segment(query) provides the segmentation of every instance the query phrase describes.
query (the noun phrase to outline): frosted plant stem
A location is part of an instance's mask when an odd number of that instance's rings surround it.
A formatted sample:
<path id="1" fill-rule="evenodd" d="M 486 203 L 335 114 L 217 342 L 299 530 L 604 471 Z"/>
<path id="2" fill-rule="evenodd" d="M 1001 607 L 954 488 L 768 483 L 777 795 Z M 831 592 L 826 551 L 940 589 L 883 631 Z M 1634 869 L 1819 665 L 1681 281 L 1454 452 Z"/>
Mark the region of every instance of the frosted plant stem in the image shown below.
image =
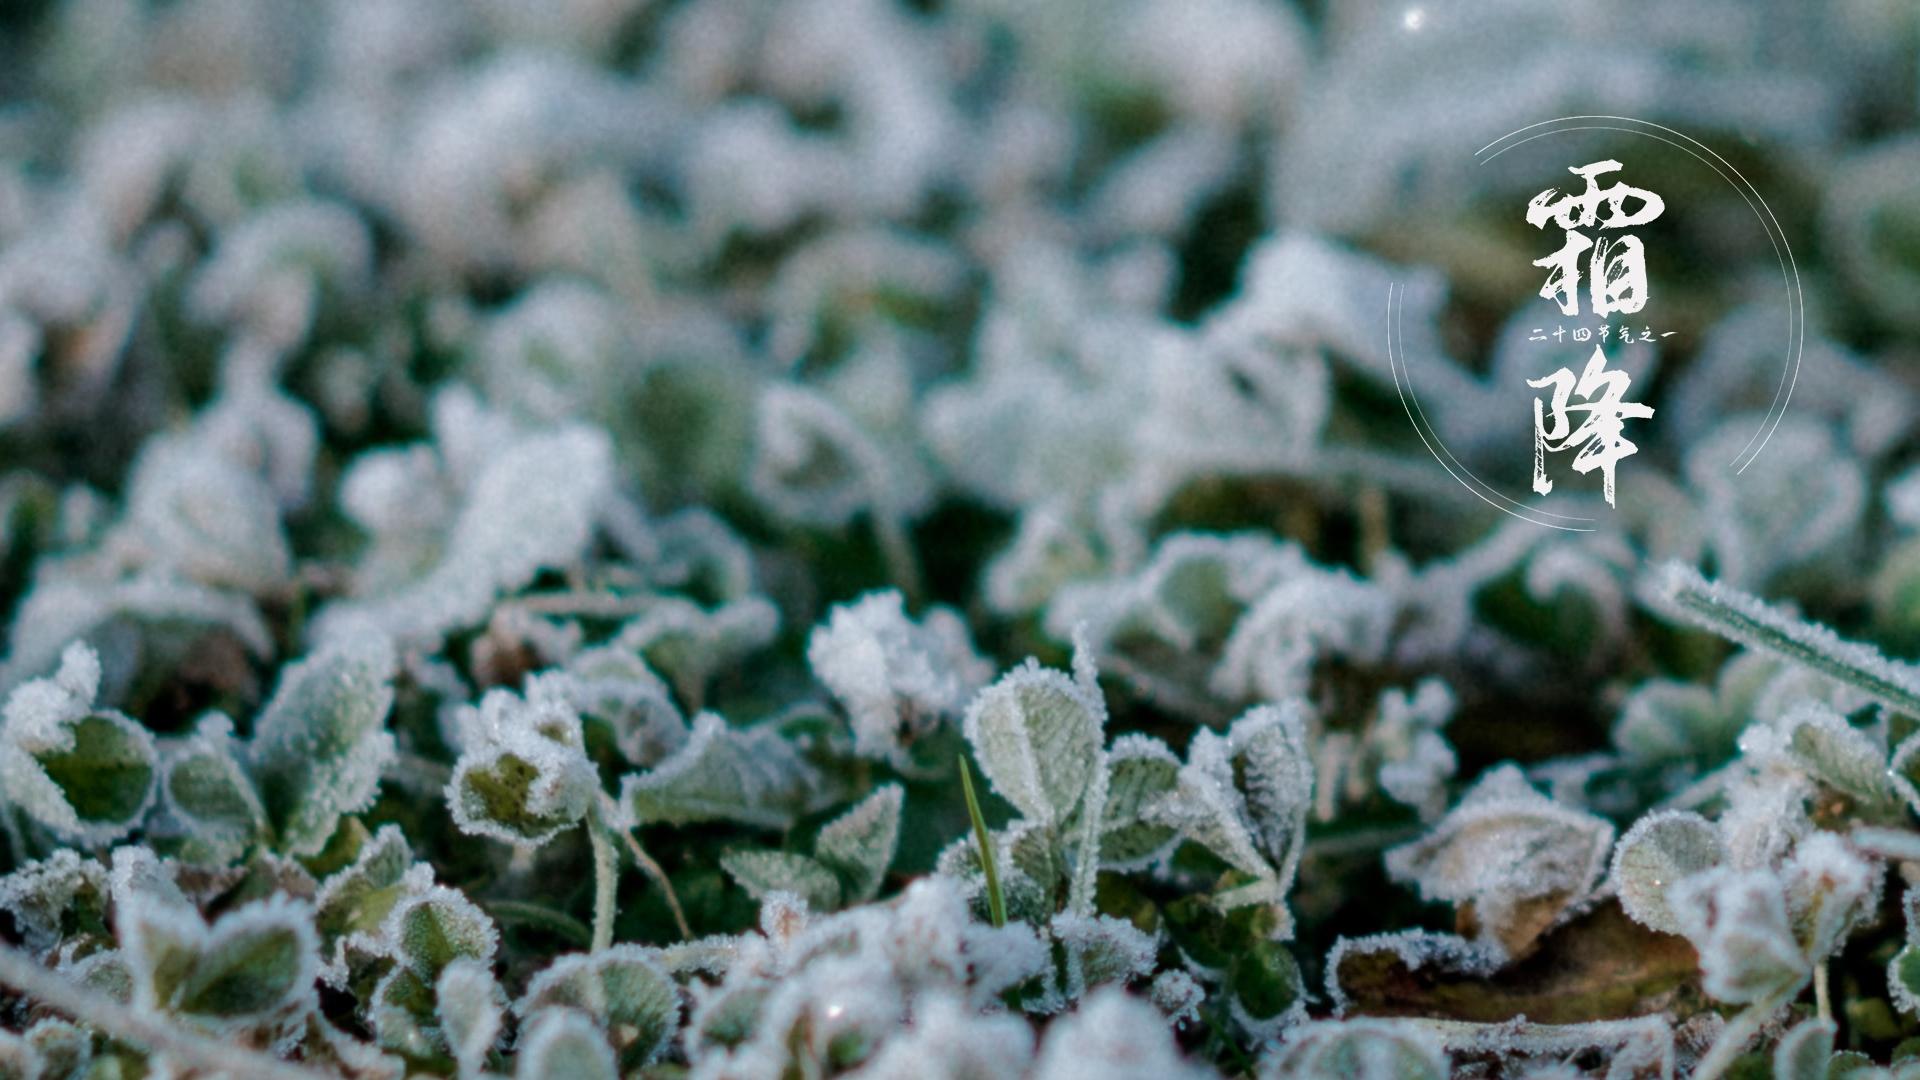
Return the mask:
<path id="1" fill-rule="evenodd" d="M 1651 600 L 1667 611 L 1740 644 L 1778 655 L 1862 692 L 1894 711 L 1920 718 L 1920 673 L 1913 666 L 1889 660 L 1869 645 L 1844 640 L 1825 627 L 1794 616 L 1747 593 L 1705 580 L 1697 571 L 1678 563 L 1671 563 L 1659 573 Z"/>
<path id="2" fill-rule="evenodd" d="M 617 903 L 617 856 L 607 836 L 611 828 L 596 814 L 590 814 L 586 824 L 592 849 L 595 883 L 593 921 L 590 950 L 597 953 L 611 947 Z"/>
<path id="3" fill-rule="evenodd" d="M 321 1074 L 281 1059 L 178 1028 L 83 987 L 40 965 L 19 950 L 0 943 L 0 982 L 116 1039 L 168 1056 L 177 1062 L 210 1072 L 272 1080 L 318 1080 Z"/>
<path id="4" fill-rule="evenodd" d="M 624 842 L 635 863 L 650 880 L 661 889 L 682 940 L 691 940 L 693 935 L 680 903 L 669 879 L 663 868 L 649 855 L 629 830 L 615 830 Z M 610 815 L 605 820 L 615 820 Z M 603 795 L 604 801 L 612 801 Z"/>
<path id="5" fill-rule="evenodd" d="M 1789 993 L 1766 998 L 1752 1004 L 1727 1023 L 1706 1056 L 1701 1059 L 1693 1074 L 1693 1080 L 1717 1080 L 1730 1066 L 1766 1023 L 1791 998 Z"/>
<path id="6" fill-rule="evenodd" d="M 1815 966 L 1813 974 L 1818 1018 L 1825 1020 L 1831 1020 L 1831 1007 L 1829 983 L 1829 968 L 1827 962 L 1823 961 Z"/>

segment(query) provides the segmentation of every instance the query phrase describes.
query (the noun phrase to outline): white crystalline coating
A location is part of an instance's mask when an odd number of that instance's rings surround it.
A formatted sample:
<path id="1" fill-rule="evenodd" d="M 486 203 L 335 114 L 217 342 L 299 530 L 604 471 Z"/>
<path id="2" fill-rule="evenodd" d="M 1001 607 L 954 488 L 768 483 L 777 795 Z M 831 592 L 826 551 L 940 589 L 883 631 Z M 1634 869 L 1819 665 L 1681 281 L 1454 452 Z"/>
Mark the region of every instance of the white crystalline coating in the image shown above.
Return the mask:
<path id="1" fill-rule="evenodd" d="M 140 823 L 156 794 L 159 759 L 154 739 L 144 727 L 114 710 L 96 710 L 93 704 L 100 685 L 101 671 L 98 655 L 83 641 L 67 645 L 55 675 L 23 684 L 10 695 L 0 713 L 0 788 L 8 801 L 43 826 L 73 843 L 103 844 L 124 835 Z"/>
<path id="2" fill-rule="evenodd" d="M 1495 941 L 1523 901 L 1554 897 L 1569 905 L 1590 893 L 1605 870 L 1614 835 L 1610 822 L 1560 805 L 1533 790 L 1517 767 L 1504 765 L 1485 774 L 1425 838 L 1386 852 L 1386 869 L 1395 880 L 1416 884 L 1424 900 L 1473 904 L 1483 937 Z"/>
<path id="3" fill-rule="evenodd" d="M 1107 710 L 1098 688 L 1030 660 L 975 696 L 965 715 L 963 729 L 982 770 L 995 790 L 1029 819 L 1043 825 L 1067 820 L 1104 768 L 1101 754 Z"/>
<path id="4" fill-rule="evenodd" d="M 834 607 L 826 624 L 814 628 L 808 641 L 807 658 L 816 678 L 829 689 L 849 713 L 856 753 L 879 760 L 902 761 L 906 744 L 927 735 L 948 719 L 960 715 L 974 692 L 992 677 L 992 667 L 977 654 L 959 616 L 945 607 L 932 608 L 918 624 L 905 615 L 903 596 L 896 591 L 869 593 L 854 603 Z"/>
<path id="5" fill-rule="evenodd" d="M 961 951 L 965 958 L 970 1003 L 977 1009 L 996 1008 L 1004 991 L 1048 972 L 1052 964 L 1051 946 L 1030 924 L 1010 920 L 1005 926 L 997 928 L 981 923 L 967 923 L 962 932 Z"/>
<path id="6" fill-rule="evenodd" d="M 480 416 L 458 421 L 448 419 L 440 437 L 440 457 L 449 471 L 465 480 L 460 506 L 448 525 L 442 557 L 412 581 L 378 594 L 370 593 L 330 603 L 317 614 L 309 637 L 318 643 L 381 632 L 402 646 L 436 646 L 449 631 L 480 623 L 498 597 L 528 585 L 540 570 L 564 566 L 580 556 L 591 535 L 594 519 L 612 485 L 612 447 L 604 431 L 573 425 L 543 433 L 503 439 L 493 418 Z M 466 408 L 450 401 L 440 412 L 450 416 Z"/>
<path id="7" fill-rule="evenodd" d="M 606 1036 L 590 1017 L 574 1009 L 558 1007 L 543 1010 L 530 1020 L 516 1052 L 516 1080 L 547 1080 L 554 1077 L 566 1077 L 581 1080 L 617 1080 L 619 1073 L 613 1049 Z"/>
<path id="8" fill-rule="evenodd" d="M 621 1033 L 625 1049 L 650 1062 L 670 1043 L 681 1017 L 681 993 L 663 965 L 661 950 L 627 942 L 594 952 L 566 955 L 554 961 L 528 981 L 524 994 L 512 1004 L 516 1015 L 524 1018 L 557 1005 L 580 1009 L 609 1031 Z"/>
<path id="9" fill-rule="evenodd" d="M 1816 794 L 1815 786 L 1797 770 L 1769 770 L 1733 776 L 1725 786 L 1726 805 L 1717 822 L 1730 866 L 1745 869 L 1763 869 L 1778 866 L 1800 840 L 1814 829 L 1807 813 L 1808 800 Z"/>
<path id="10" fill-rule="evenodd" d="M 1699 952 L 1704 990 L 1719 1000 L 1738 1003 L 1767 1000 L 1801 986 L 1810 975 L 1811 963 L 1793 933 L 1782 879 L 1773 872 L 1721 867 L 1684 879 L 1669 892 L 1670 905 L 1681 931 Z"/>
<path id="11" fill-rule="evenodd" d="M 43 954 L 59 945 L 63 934 L 63 915 L 78 904 L 102 905 L 109 890 L 107 872 L 96 860 L 82 858 L 70 849 L 62 848 L 40 861 L 25 864 L 0 879 L 0 909 L 10 914 L 27 948 L 36 954 Z"/>
<path id="12" fill-rule="evenodd" d="M 697 714 L 686 743 L 651 770 L 629 774 L 622 781 L 620 803 L 642 823 L 659 821 L 676 824 L 708 820 L 723 820 L 770 828 L 783 828 L 810 806 L 823 780 L 816 769 L 801 756 L 791 743 L 765 727 L 746 729 L 732 727 L 715 713 Z"/>
<path id="13" fill-rule="evenodd" d="M 1615 850 L 1610 876 L 1626 913 L 1649 928 L 1668 933 L 1680 933 L 1681 925 L 1668 904 L 1667 892 L 1681 880 L 1719 865 L 1727 857 L 1717 829 L 1700 814 L 1671 810 L 1651 813 L 1638 820 L 1621 839 Z"/>
<path id="14" fill-rule="evenodd" d="M 564 682 L 536 677 L 529 682 L 525 699 L 504 688 L 487 692 L 477 708 L 467 707 L 458 714 L 463 750 L 445 791 L 454 824 L 464 832 L 517 844 L 540 845 L 584 819 L 599 791 L 599 776 L 586 755 L 580 719 L 568 700 Z"/>
<path id="15" fill-rule="evenodd" d="M 1323 1020 L 1301 1024 L 1289 1032 L 1279 1050 L 1261 1059 L 1258 1076 L 1263 1080 L 1298 1077 L 1302 1080 L 1444 1080 L 1452 1073 L 1445 1045 L 1438 1033 L 1412 1020 L 1365 1018 L 1346 1020 Z"/>
<path id="16" fill-rule="evenodd" d="M 650 767 L 685 743 L 689 729 L 666 684 L 641 658 L 629 650 L 605 647 L 582 650 L 567 661 L 563 677 L 551 674 L 545 677 L 559 679 L 569 701 L 584 719 L 607 724 L 622 755 L 632 764 Z"/>
<path id="17" fill-rule="evenodd" d="M 1032 1025 L 1020 1016 L 985 1015 L 952 993 L 927 993 L 916 1004 L 909 1027 L 888 1040 L 882 1049 L 857 1072 L 859 1080 L 922 1080 L 929 1077 L 958 1080 L 969 1077 L 1001 1077 L 1022 1075 L 1032 1060 L 1034 1041 Z"/>
<path id="18" fill-rule="evenodd" d="M 1035 1080 L 1195 1080 L 1212 1075 L 1210 1071 L 1183 1058 L 1166 1022 L 1149 1003 L 1116 987 L 1106 987 L 1087 996 L 1077 1010 L 1052 1022 L 1047 1028 L 1032 1075 Z"/>
<path id="19" fill-rule="evenodd" d="M 1641 591 L 1642 599 L 1663 614 L 1703 627 L 1748 647 L 1768 651 L 1864 693 L 1896 712 L 1920 716 L 1920 672 L 1911 665 L 1887 659 L 1870 645 L 1846 641 L 1825 626 L 1798 617 L 1787 609 L 1766 603 L 1743 591 L 1706 580 L 1698 571 L 1679 562 L 1669 562 L 1654 572 Z"/>
<path id="20" fill-rule="evenodd" d="M 722 868 L 754 898 L 761 899 L 774 894 L 790 894 L 804 899 L 810 909 L 831 911 L 840 906 L 841 885 L 834 873 L 816 859 L 798 853 L 766 850 L 742 850 L 725 853 L 719 860 Z"/>
<path id="21" fill-rule="evenodd" d="M 124 846 L 113 850 L 107 884 L 114 905 L 155 904 L 191 912 L 195 907 L 177 884 L 177 866 L 172 860 L 159 858 L 145 847 Z"/>

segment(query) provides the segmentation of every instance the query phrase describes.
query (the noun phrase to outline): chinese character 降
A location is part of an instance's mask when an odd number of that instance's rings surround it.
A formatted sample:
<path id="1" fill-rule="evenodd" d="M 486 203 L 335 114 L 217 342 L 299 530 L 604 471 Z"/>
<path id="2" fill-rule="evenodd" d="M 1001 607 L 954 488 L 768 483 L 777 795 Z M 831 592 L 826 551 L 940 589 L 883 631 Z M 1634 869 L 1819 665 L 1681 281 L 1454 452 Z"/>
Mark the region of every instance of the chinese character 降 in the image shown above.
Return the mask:
<path id="1" fill-rule="evenodd" d="M 1619 460 L 1636 452 L 1638 447 L 1622 435 L 1625 418 L 1651 418 L 1655 409 L 1623 398 L 1630 388 L 1630 377 L 1625 371 L 1607 370 L 1603 347 L 1596 345 L 1577 383 L 1572 372 L 1565 367 L 1539 380 L 1528 380 L 1528 386 L 1538 389 L 1551 387 L 1551 402 L 1545 407 L 1538 396 L 1534 402 L 1535 441 L 1533 491 L 1544 496 L 1553 489 L 1545 473 L 1545 454 L 1579 448 L 1571 467 L 1583 475 L 1597 467 L 1603 471 L 1603 492 L 1608 505 L 1613 506 L 1615 494 L 1614 466 Z M 1573 425 L 1568 413 L 1585 414 L 1577 427 Z M 1577 392 L 1582 403 L 1571 403 L 1570 398 Z"/>
<path id="2" fill-rule="evenodd" d="M 1602 190 L 1596 177 L 1622 169 L 1620 161 L 1604 160 L 1568 169 L 1585 181 L 1585 189 L 1575 195 L 1550 188 L 1535 195 L 1529 203 L 1525 219 L 1536 228 L 1543 228 L 1550 219 L 1566 231 L 1562 249 L 1532 264 L 1550 270 L 1539 296 L 1557 301 L 1564 315 L 1579 315 L 1580 261 L 1585 254 L 1593 313 L 1604 317 L 1614 312 L 1635 313 L 1647 302 L 1644 246 L 1636 236 L 1590 238 L 1579 229 L 1620 229 L 1651 222 L 1664 211 L 1664 201 L 1653 192 L 1618 183 Z M 1639 203 L 1629 209 L 1628 200 Z"/>

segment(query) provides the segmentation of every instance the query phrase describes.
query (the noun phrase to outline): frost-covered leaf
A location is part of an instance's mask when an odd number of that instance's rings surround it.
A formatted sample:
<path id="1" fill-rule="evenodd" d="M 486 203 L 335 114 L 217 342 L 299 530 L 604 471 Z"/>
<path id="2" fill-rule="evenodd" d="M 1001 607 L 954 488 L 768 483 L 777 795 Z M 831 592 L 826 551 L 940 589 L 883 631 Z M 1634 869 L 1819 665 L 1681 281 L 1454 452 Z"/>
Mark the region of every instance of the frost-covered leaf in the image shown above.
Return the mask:
<path id="1" fill-rule="evenodd" d="M 326 964 L 323 974 L 332 984 L 341 985 L 348 975 L 348 950 L 352 947 L 369 954 L 380 947 L 378 937 L 391 912 L 405 898 L 423 891 L 431 882 L 431 873 L 413 872 L 413 853 L 398 825 L 385 825 L 362 844 L 352 863 L 326 879 L 315 899 L 315 923 Z"/>
<path id="2" fill-rule="evenodd" d="M 1108 915 L 1082 916 L 1061 912 L 1050 921 L 1048 928 L 1054 939 L 1064 945 L 1069 959 L 1069 983 L 1066 995 L 1071 999 L 1082 998 L 1091 988 L 1108 983 L 1124 984 L 1145 977 L 1153 968 L 1157 939 L 1124 920 Z"/>
<path id="3" fill-rule="evenodd" d="M 392 679 L 396 662 L 392 648 L 383 639 L 371 638 L 322 648 L 283 670 L 274 694 L 255 723 L 247 762 L 279 849 L 295 855 L 312 855 L 325 845 L 342 815 L 362 810 L 375 798 L 381 773 L 394 754 L 394 740 L 384 725 L 393 701 Z"/>
<path id="4" fill-rule="evenodd" d="M 540 845 L 584 819 L 599 791 L 597 774 L 586 756 L 580 720 L 568 701 L 567 688 L 561 683 L 537 677 L 530 682 L 524 699 L 503 688 L 488 692 L 477 707 L 462 710 L 457 721 L 465 745 L 446 791 L 454 823 L 464 832 L 518 844 Z"/>
<path id="5" fill-rule="evenodd" d="M 58 850 L 44 860 L 24 865 L 0 879 L 0 909 L 10 914 L 28 949 L 44 954 L 73 934 L 102 933 L 107 930 L 108 877 L 106 869 L 96 860 L 81 857 L 69 849 Z"/>
<path id="6" fill-rule="evenodd" d="M 566 696 L 586 726 L 603 725 L 617 747 L 630 764 L 643 767 L 652 766 L 686 742 L 688 727 L 667 686 L 639 656 L 628 650 L 605 647 L 585 650 L 571 658 L 564 667 Z"/>
<path id="7" fill-rule="evenodd" d="M 1101 840 L 1101 855 L 1104 865 L 1117 868 L 1134 868 L 1164 855 L 1177 836 L 1176 829 L 1149 819 L 1148 810 L 1160 799 L 1175 788 L 1180 768 L 1178 759 L 1160 740 L 1133 732 L 1116 739 L 1108 754 L 1109 777 L 1104 830 Z"/>
<path id="8" fill-rule="evenodd" d="M 1804 953 L 1814 962 L 1822 962 L 1842 946 L 1853 929 L 1872 920 L 1878 908 L 1883 867 L 1861 856 L 1837 834 L 1820 830 L 1801 840 L 1785 868 L 1784 883 L 1790 924 Z"/>
<path id="9" fill-rule="evenodd" d="M 822 828 L 815 841 L 814 857 L 837 876 L 842 886 L 842 895 L 847 903 L 865 903 L 875 896 L 893 859 L 898 841 L 905 790 L 896 784 L 889 784 L 878 789 L 865 800 Z"/>
<path id="10" fill-rule="evenodd" d="M 1423 898 L 1471 906 L 1479 938 L 1513 954 L 1522 951 L 1544 930 L 1558 920 L 1568 906 L 1589 894 L 1605 870 L 1614 831 L 1606 820 L 1559 804 L 1535 791 L 1516 767 L 1505 765 L 1487 773 L 1425 838 L 1387 852 L 1386 868 L 1396 880 L 1417 884 Z"/>
<path id="11" fill-rule="evenodd" d="M 273 491 L 257 472 L 238 465 L 201 439 L 181 437 L 153 441 L 141 454 L 130 479 L 127 516 L 122 528 L 151 554 L 151 563 L 202 584 L 259 593 L 281 588 L 290 573 L 291 556 Z"/>
<path id="12" fill-rule="evenodd" d="M 1079 805 L 1100 765 L 1106 709 L 1096 686 L 1029 661 L 978 694 L 966 713 L 964 728 L 976 759 L 996 791 L 1030 820 L 1044 825 L 1064 822 Z"/>
<path id="13" fill-rule="evenodd" d="M 118 712 L 93 708 L 100 681 L 99 658 L 89 646 L 77 643 L 66 649 L 56 675 L 22 685 L 7 699 L 0 735 L 0 774 L 8 800 L 55 833 L 77 842 L 103 843 L 123 835 L 139 824 L 154 796 L 159 763 L 154 741 L 146 729 Z"/>
<path id="14" fill-rule="evenodd" d="M 1112 986 L 1087 995 L 1076 1011 L 1051 1023 L 1045 1035 L 1032 1074 L 1038 1080 L 1066 1080 L 1091 1075 L 1137 1078 L 1162 1077 L 1171 1080 L 1195 1080 L 1210 1074 L 1205 1068 L 1184 1060 L 1165 1020 L 1146 1002 Z"/>
<path id="15" fill-rule="evenodd" d="M 650 1062 L 670 1040 L 680 1019 L 680 993 L 661 966 L 657 952 L 638 945 L 618 945 L 599 952 L 562 957 L 534 976 L 522 997 L 514 1003 L 514 1011 L 524 1019 L 561 1005 L 582 1011 L 614 1035 L 623 1061 L 636 1065 Z"/>
<path id="16" fill-rule="evenodd" d="M 319 961 L 311 913 L 305 904 L 278 897 L 236 908 L 208 927 L 191 909 L 150 901 L 119 905 L 117 920 L 120 938 L 134 977 L 135 1003 L 138 1008 L 173 1013 L 219 1027 L 248 1026 L 268 1021 L 310 999 Z"/>
<path id="17" fill-rule="evenodd" d="M 735 728 L 713 713 L 696 715 L 687 743 L 651 770 L 627 775 L 622 782 L 620 799 L 640 823 L 659 822 L 682 824 L 698 821 L 723 820 L 770 828 L 785 828 L 809 803 L 820 778 L 798 751 L 770 727 Z"/>
<path id="18" fill-rule="evenodd" d="M 904 762 L 906 749 L 950 718 L 960 716 L 972 694 L 992 676 L 992 668 L 976 654 L 963 624 L 952 610 L 934 607 L 918 624 L 908 618 L 898 591 L 870 593 L 854 603 L 835 607 L 826 623 L 813 629 L 806 652 L 811 669 L 847 711 L 853 728 L 855 752 L 881 760 Z"/>
<path id="19" fill-rule="evenodd" d="M 1699 952 L 1704 989 L 1719 1000 L 1740 1003 L 1768 1000 L 1797 988 L 1809 977 L 1810 963 L 1792 933 L 1782 881 L 1771 872 L 1720 867 L 1683 880 L 1669 892 L 1669 903 L 1682 931 Z"/>
<path id="20" fill-rule="evenodd" d="M 1871 646 L 1844 640 L 1833 631 L 1734 588 L 1705 580 L 1697 571 L 1678 563 L 1669 563 L 1650 580 L 1642 593 L 1657 609 L 1710 630 L 1746 646 L 1771 652 L 1863 693 L 1891 709 L 1911 716 L 1920 714 L 1920 676 L 1911 665 L 1889 660 Z"/>
<path id="21" fill-rule="evenodd" d="M 188 740 L 162 748 L 163 772 L 160 787 L 163 804 L 186 828 L 181 857 L 204 863 L 224 864 L 242 855 L 249 844 L 262 835 L 266 827 L 266 812 L 244 764 L 244 750 L 233 738 L 231 720 L 220 714 L 211 714 L 199 720 Z"/>
<path id="22" fill-rule="evenodd" d="M 518 436 L 505 433 L 469 399 L 456 396 L 436 403 L 436 426 L 440 428 L 442 455 L 455 472 L 471 474 L 460 503 L 448 527 L 442 556 L 408 584 L 333 603 L 318 614 L 310 637 L 317 642 L 345 641 L 371 633 L 383 634 L 401 645 L 436 645 L 450 631 L 480 623 L 498 596 L 526 586 L 542 569 L 562 566 L 577 558 L 591 534 L 593 520 L 612 483 L 612 450 L 603 431 L 573 425 L 547 433 Z"/>
<path id="23" fill-rule="evenodd" d="M 549 1080 L 556 1077 L 577 1078 L 581 1080 L 617 1080 L 619 1075 L 613 1051 L 605 1036 L 589 1017 L 573 1009 L 555 1008 L 545 1010 L 533 1017 L 519 1043 L 515 1076 L 519 1080 Z"/>
<path id="24" fill-rule="evenodd" d="M 834 872 L 815 858 L 792 852 L 747 850 L 730 852 L 721 857 L 721 866 L 756 900 L 777 892 L 790 893 L 803 899 L 812 910 L 829 911 L 840 906 L 841 882 Z"/>
<path id="25" fill-rule="evenodd" d="M 1307 752 L 1303 709 L 1297 704 L 1257 707 L 1233 723 L 1225 737 L 1210 731 L 1199 732 L 1189 746 L 1187 763 L 1181 767 L 1174 790 L 1152 803 L 1146 815 L 1151 822 L 1175 828 L 1182 836 L 1206 848 L 1254 881 L 1217 894 L 1215 902 L 1227 908 L 1251 904 L 1273 905 L 1282 915 L 1280 937 L 1288 936 L 1292 927 L 1280 904 L 1291 885 L 1302 851 L 1308 812 L 1313 800 L 1313 767 Z"/>
<path id="26" fill-rule="evenodd" d="M 503 1030 L 506 997 L 486 964 L 475 959 L 459 958 L 448 964 L 441 972 L 434 988 L 435 1009 L 444 1041 L 464 1076 L 477 1076 Z"/>
<path id="27" fill-rule="evenodd" d="M 1773 1074 L 1776 1080 L 1828 1080 L 1829 1063 L 1832 1056 L 1837 1028 L 1832 1020 L 1819 1017 L 1811 1017 L 1797 1024 L 1781 1037 L 1773 1054 Z"/>
<path id="28" fill-rule="evenodd" d="M 1679 881 L 1718 866 L 1726 857 L 1717 829 L 1700 815 L 1681 811 L 1667 811 L 1642 817 L 1619 842 L 1612 862 L 1612 877 L 1623 907 L 1631 917 L 1652 929 L 1677 934 L 1682 929 L 1667 900 L 1668 891 Z"/>
<path id="29" fill-rule="evenodd" d="M 461 957 L 490 964 L 498 947 L 499 933 L 492 919 L 460 891 L 436 884 L 405 896 L 390 910 L 380 931 L 395 961 L 428 985 L 450 964 Z"/>
<path id="30" fill-rule="evenodd" d="M 1284 1077 L 1305 1080 L 1443 1080 L 1452 1073 L 1442 1040 L 1412 1021 L 1360 1018 L 1310 1022 L 1291 1030 L 1279 1050 L 1261 1060 L 1259 1075 L 1264 1080 Z"/>
<path id="31" fill-rule="evenodd" d="M 1865 804 L 1870 810 L 1885 807 L 1895 796 L 1889 785 L 1886 747 L 1850 724 L 1839 714 L 1820 705 L 1808 704 L 1792 709 L 1774 725 L 1785 753 L 1819 781 Z"/>
<path id="32" fill-rule="evenodd" d="M 690 710 L 698 707 L 709 679 L 771 642 L 779 626 L 779 611 L 762 597 L 749 596 L 708 609 L 678 597 L 660 596 L 649 602 L 643 612 L 625 625 L 614 640 L 617 646 L 639 654 L 671 682 Z"/>

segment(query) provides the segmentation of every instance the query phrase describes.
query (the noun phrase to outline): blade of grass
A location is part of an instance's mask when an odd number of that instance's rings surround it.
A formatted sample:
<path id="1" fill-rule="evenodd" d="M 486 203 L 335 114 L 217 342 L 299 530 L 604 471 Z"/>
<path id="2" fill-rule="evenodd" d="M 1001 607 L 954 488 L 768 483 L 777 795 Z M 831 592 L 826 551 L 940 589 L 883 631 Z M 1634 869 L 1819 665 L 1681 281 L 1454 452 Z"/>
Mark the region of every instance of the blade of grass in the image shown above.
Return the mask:
<path id="1" fill-rule="evenodd" d="M 996 929 L 1006 924 L 1005 902 L 998 877 L 993 847 L 973 785 L 969 766 L 965 756 L 958 757 L 963 792 L 980 854 L 988 900 L 990 922 Z"/>
<path id="2" fill-rule="evenodd" d="M 1656 608 L 1716 633 L 1736 643 L 1767 652 L 1812 669 L 1836 681 L 1855 688 L 1894 711 L 1920 718 L 1920 669 L 1888 659 L 1872 646 L 1843 639 L 1831 630 L 1729 586 L 1706 581 L 1695 569 L 1673 562 L 1657 573 L 1645 595 Z"/>

